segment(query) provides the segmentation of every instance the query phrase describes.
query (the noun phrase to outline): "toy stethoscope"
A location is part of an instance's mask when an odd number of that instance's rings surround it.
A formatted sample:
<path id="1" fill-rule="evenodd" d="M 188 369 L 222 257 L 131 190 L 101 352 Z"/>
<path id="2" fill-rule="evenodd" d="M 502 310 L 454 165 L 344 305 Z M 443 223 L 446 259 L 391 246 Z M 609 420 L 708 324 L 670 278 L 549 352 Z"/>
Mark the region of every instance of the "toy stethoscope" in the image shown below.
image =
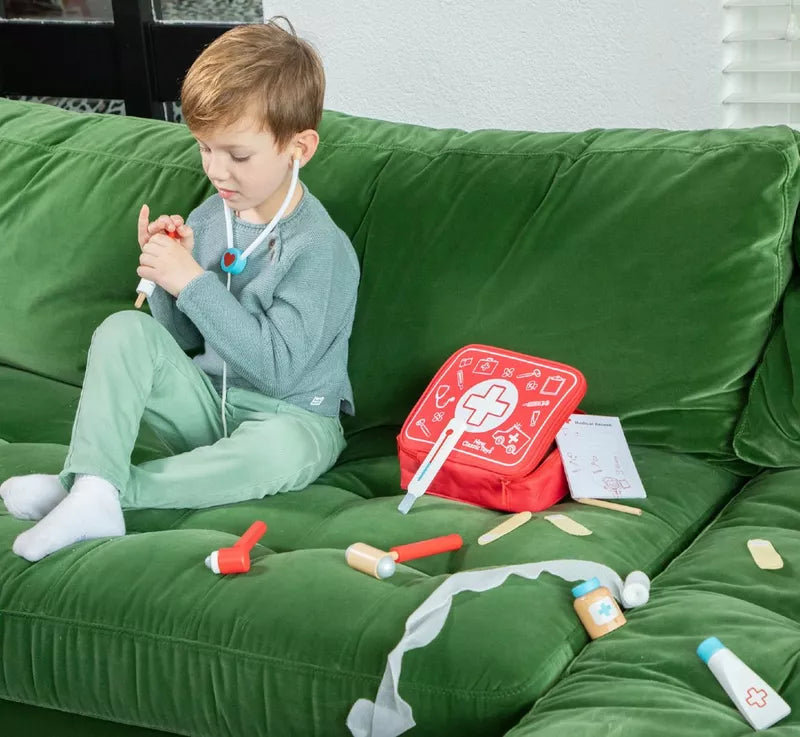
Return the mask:
<path id="1" fill-rule="evenodd" d="M 299 148 L 294 151 L 291 180 L 288 191 L 278 211 L 264 229 L 244 251 L 233 247 L 233 239 L 232 218 L 230 209 L 223 199 L 223 204 L 226 227 L 227 247 L 220 260 L 221 269 L 228 274 L 226 287 L 230 292 L 231 274 L 241 274 L 246 265 L 248 256 L 252 253 L 254 249 L 264 241 L 274 229 L 288 207 L 295 192 L 298 183 L 301 153 Z M 223 376 L 221 417 L 224 437 L 228 436 L 225 412 L 227 388 L 227 364 L 223 359 Z M 154 282 L 142 278 L 137 288 L 139 295 L 136 302 L 136 308 L 140 307 L 145 297 L 151 296 L 155 287 Z"/>
<path id="2" fill-rule="evenodd" d="M 300 156 L 299 150 L 296 150 L 293 156 L 293 163 L 291 181 L 285 198 L 278 211 L 265 228 L 243 252 L 233 246 L 232 218 L 230 209 L 223 199 L 226 229 L 227 248 L 220 260 L 220 267 L 228 274 L 227 281 L 227 288 L 230 292 L 231 275 L 241 273 L 246 265 L 247 258 L 257 246 L 263 242 L 272 231 L 283 216 L 295 192 L 299 178 Z M 223 438 L 228 436 L 225 412 L 227 387 L 227 364 L 223 359 L 223 379 L 221 401 L 221 417 L 223 429 Z"/>

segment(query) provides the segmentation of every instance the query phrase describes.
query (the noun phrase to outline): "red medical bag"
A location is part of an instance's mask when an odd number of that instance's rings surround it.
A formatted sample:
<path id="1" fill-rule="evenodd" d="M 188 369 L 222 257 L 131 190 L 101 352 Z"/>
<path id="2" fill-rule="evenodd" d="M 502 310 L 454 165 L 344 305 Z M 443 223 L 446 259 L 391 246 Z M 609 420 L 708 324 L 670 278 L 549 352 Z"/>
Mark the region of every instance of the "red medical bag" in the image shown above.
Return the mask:
<path id="1" fill-rule="evenodd" d="M 554 442 L 556 433 L 575 410 L 586 392 L 586 380 L 579 371 L 567 365 L 498 348 L 473 344 L 460 349 L 448 359 L 430 383 L 406 420 L 398 437 L 398 450 L 401 472 L 401 487 L 405 489 L 447 424 L 454 416 L 465 422 L 465 431 L 428 488 L 428 493 L 503 511 L 540 511 L 553 505 L 569 492 L 559 452 Z"/>

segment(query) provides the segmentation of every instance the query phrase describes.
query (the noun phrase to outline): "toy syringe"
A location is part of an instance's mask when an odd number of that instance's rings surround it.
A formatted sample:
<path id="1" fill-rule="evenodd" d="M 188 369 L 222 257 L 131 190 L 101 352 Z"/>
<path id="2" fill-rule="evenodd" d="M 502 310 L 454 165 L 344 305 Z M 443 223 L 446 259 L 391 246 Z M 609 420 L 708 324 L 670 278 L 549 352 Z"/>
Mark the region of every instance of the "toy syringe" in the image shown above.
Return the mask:
<path id="1" fill-rule="evenodd" d="M 136 309 L 140 309 L 144 302 L 145 298 L 148 298 L 152 295 L 156 285 L 150 280 L 142 278 L 139 283 L 136 290 L 138 295 L 134 305 Z M 167 231 L 168 236 L 176 240 L 180 240 L 180 236 L 177 232 L 177 229 L 172 231 Z"/>

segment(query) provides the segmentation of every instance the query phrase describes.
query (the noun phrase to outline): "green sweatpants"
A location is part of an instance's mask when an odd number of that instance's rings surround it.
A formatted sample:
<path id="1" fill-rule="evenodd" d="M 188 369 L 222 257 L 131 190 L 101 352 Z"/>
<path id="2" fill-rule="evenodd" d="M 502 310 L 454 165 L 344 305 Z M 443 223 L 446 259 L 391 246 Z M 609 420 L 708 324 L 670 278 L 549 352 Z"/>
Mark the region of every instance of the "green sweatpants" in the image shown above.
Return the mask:
<path id="1" fill-rule="evenodd" d="M 96 329 L 90 345 L 84 383 L 73 427 L 70 448 L 59 480 L 69 490 L 77 473 L 99 475 L 119 489 L 123 508 L 201 508 L 247 500 L 304 488 L 335 463 L 345 444 L 339 418 L 323 416 L 255 392 L 230 387 L 227 393 L 226 415 L 229 437 L 222 438 L 221 399 L 208 376 L 191 361 L 167 330 L 151 316 L 131 310 L 113 314 Z M 149 425 L 171 451 L 171 456 L 134 465 L 129 462 L 141 421 Z"/>

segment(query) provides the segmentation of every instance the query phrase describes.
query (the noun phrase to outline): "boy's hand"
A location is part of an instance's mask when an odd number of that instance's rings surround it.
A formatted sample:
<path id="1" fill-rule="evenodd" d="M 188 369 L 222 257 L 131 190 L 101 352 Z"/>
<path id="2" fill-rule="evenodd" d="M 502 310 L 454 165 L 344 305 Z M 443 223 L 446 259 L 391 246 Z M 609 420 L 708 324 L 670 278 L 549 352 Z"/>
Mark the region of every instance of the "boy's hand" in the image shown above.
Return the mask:
<path id="1" fill-rule="evenodd" d="M 183 218 L 179 215 L 162 215 L 152 222 L 149 222 L 149 207 L 145 203 L 140 210 L 138 221 L 138 238 L 139 244 L 142 249 L 153 235 L 161 233 L 177 232 L 180 238 L 180 245 L 189 252 L 193 251 L 194 238 L 192 229 L 184 223 Z"/>
<path id="2" fill-rule="evenodd" d="M 188 250 L 164 233 L 156 233 L 145 242 L 139 259 L 140 265 L 137 269 L 137 274 L 141 277 L 152 281 L 176 298 L 187 284 L 205 271 L 194 259 Z"/>

